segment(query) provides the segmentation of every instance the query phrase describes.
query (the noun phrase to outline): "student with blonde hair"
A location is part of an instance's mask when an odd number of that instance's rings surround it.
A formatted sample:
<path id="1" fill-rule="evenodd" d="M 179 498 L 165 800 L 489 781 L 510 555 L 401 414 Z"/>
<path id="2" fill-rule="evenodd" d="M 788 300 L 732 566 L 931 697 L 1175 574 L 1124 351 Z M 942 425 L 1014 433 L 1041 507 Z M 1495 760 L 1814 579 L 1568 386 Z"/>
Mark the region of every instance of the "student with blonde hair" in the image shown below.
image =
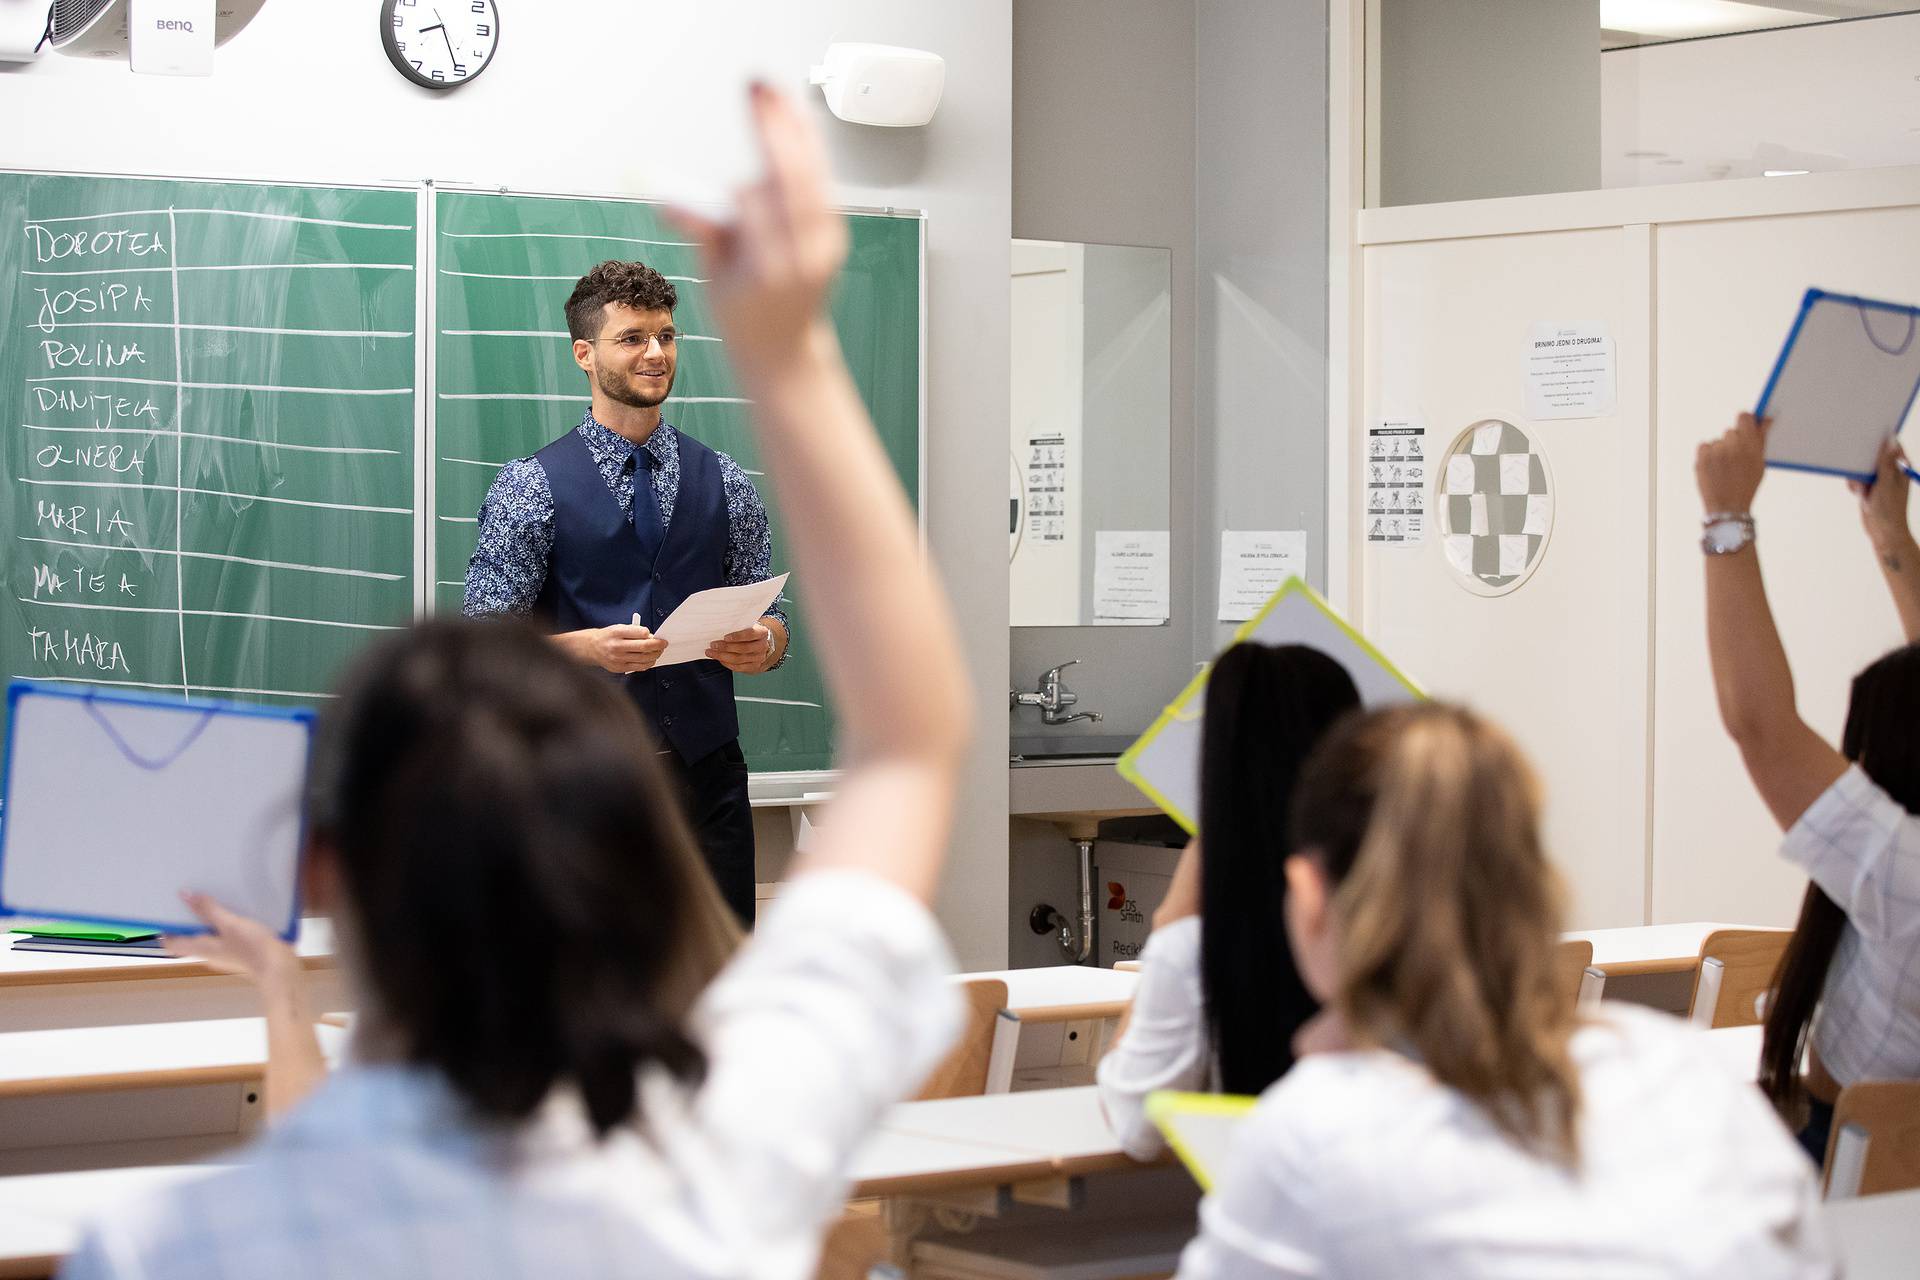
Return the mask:
<path id="1" fill-rule="evenodd" d="M 927 906 L 943 861 L 968 717 L 956 627 L 918 548 L 913 518 L 841 360 L 822 307 L 847 245 L 843 221 L 828 209 L 824 158 L 801 114 L 764 89 L 753 100 L 768 176 L 742 193 L 733 225 L 690 224 L 704 249 L 709 302 L 761 432 L 762 454 L 791 524 L 794 561 L 817 611 L 821 662 L 840 714 L 844 768 L 816 847 L 795 862 L 785 895 L 715 978 L 714 895 L 644 725 L 629 699 L 518 622 L 447 620 L 400 634 L 365 655 L 328 712 L 313 783 L 313 858 L 359 1003 L 351 1061 L 222 1171 L 105 1216 L 68 1263 L 69 1277 L 225 1278 L 808 1277 L 825 1223 L 839 1210 L 853 1153 L 889 1105 L 911 1093 L 948 1046 L 960 1019 L 947 948 Z M 240 938 L 225 958 L 252 964 L 269 984 L 285 973 Z"/>
<path id="2" fill-rule="evenodd" d="M 1182 1258 L 1182 1277 L 1327 1276 L 1511 1277 L 1670 1276 L 1751 1280 L 1836 1274 L 1818 1226 L 1811 1174 L 1757 1091 L 1733 1078 L 1682 1023 L 1647 1010 L 1610 1007 L 1583 1024 L 1554 975 L 1562 890 L 1540 843 L 1538 789 L 1528 765 L 1505 734 L 1464 709 L 1432 703 L 1371 713 L 1337 725 L 1306 764 L 1292 802 L 1284 925 L 1304 982 L 1326 1008 L 1295 1040 L 1300 1061 L 1262 1096 L 1201 1216 L 1201 1233 Z"/>
<path id="3" fill-rule="evenodd" d="M 1908 482 L 1892 441 L 1883 449 L 1872 486 L 1856 485 L 1866 529 L 1909 642 L 1883 656 L 1855 675 L 1838 751 L 1799 715 L 1793 677 L 1769 604 L 1760 568 L 1751 506 L 1765 472 L 1766 423 L 1744 413 L 1730 430 L 1697 450 L 1697 481 L 1705 509 L 1707 636 L 1720 714 L 1760 797 L 1786 834 L 1780 853 L 1810 876 L 1796 928 L 1769 991 L 1759 1082 L 1816 1163 L 1824 1160 L 1837 1093 L 1856 1081 L 1920 1078 L 1920 774 L 1920 644 L 1920 552 L 1907 526 Z"/>

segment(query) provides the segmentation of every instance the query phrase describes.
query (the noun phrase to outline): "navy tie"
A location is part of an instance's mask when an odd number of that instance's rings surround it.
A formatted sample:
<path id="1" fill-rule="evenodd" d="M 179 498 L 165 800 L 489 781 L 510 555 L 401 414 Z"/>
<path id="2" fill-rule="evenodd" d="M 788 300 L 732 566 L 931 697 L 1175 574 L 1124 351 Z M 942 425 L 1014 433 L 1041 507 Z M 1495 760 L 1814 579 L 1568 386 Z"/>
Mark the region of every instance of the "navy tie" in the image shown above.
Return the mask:
<path id="1" fill-rule="evenodd" d="M 653 472 L 659 465 L 658 460 L 645 447 L 637 447 L 632 455 L 633 483 L 632 520 L 640 544 L 645 565 L 650 573 L 664 538 L 665 528 L 653 481 Z"/>

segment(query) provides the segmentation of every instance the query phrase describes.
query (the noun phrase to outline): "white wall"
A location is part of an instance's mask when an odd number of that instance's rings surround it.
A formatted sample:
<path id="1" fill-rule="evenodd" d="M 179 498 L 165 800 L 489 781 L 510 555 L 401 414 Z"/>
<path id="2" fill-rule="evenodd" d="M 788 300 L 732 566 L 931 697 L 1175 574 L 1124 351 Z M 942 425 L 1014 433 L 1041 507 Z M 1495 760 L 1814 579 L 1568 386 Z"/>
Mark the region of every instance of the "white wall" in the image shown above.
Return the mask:
<path id="1" fill-rule="evenodd" d="M 1606 51 L 1601 60 L 1601 186 L 1612 187 L 1762 176 L 1764 169 L 1826 170 L 1920 163 L 1920 132 L 1912 128 L 1920 109 L 1920 13 Z"/>
<path id="2" fill-rule="evenodd" d="M 1436 547 L 1367 550 L 1362 624 L 1385 651 L 1438 693 L 1486 709 L 1520 740 L 1546 784 L 1549 844 L 1574 885 L 1574 927 L 1701 920 L 1791 924 L 1805 880 L 1776 856 L 1779 839 L 1719 722 L 1706 656 L 1694 449 L 1755 402 L 1807 286 L 1893 298 L 1920 298 L 1920 167 L 1543 196 L 1370 211 L 1359 220 L 1366 288 L 1363 416 L 1424 414 L 1434 457 L 1465 423 L 1493 415 L 1527 426 L 1543 444 L 1557 492 L 1552 536 L 1535 575 L 1509 595 L 1486 600 L 1457 587 Z M 1756 504 L 1762 562 L 1805 719 L 1836 745 L 1852 673 L 1902 640 L 1845 486 L 1830 478 L 1771 472 Z M 1524 417 L 1522 345 L 1532 320 L 1606 322 L 1617 349 L 1617 407 L 1605 417 L 1535 423 Z"/>
<path id="3" fill-rule="evenodd" d="M 935 123 L 923 130 L 867 130 L 835 123 L 809 94 L 827 130 L 842 202 L 920 208 L 928 211 L 928 486 L 924 498 L 932 551 L 967 633 L 981 729 L 969 765 L 942 912 L 963 965 L 998 968 L 1006 951 L 1006 766 L 1000 685 L 1006 674 L 1005 462 L 999 448 L 982 449 L 982 418 L 997 424 L 1006 412 L 1011 0 L 978 0 L 943 6 L 871 0 L 739 0 L 728 4 L 639 5 L 627 0 L 538 0 L 504 14 L 499 60 L 472 84 L 441 96 L 403 83 L 381 52 L 375 4 L 273 0 L 249 28 L 219 52 L 211 79 L 168 79 L 56 56 L 0 71 L 0 166 L 343 182 L 432 178 L 565 192 L 618 189 L 654 140 L 672 133 L 724 145 L 702 103 L 716 84 L 768 69 L 796 93 L 832 38 L 926 47 L 948 59 L 946 95 Z"/>

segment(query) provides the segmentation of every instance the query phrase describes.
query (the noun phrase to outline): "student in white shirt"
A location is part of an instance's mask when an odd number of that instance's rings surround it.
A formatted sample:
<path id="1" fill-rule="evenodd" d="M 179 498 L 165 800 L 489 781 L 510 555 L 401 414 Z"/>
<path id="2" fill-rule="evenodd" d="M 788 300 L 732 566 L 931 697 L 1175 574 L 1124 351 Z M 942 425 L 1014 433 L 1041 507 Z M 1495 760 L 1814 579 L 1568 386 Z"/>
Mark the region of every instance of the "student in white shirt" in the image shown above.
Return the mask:
<path id="1" fill-rule="evenodd" d="M 1816 1163 L 1824 1158 L 1838 1090 L 1857 1081 L 1920 1078 L 1920 816 L 1920 646 L 1910 644 L 1885 655 L 1854 677 L 1839 751 L 1822 739 L 1798 714 L 1792 674 L 1769 606 L 1758 559 L 1751 505 L 1764 473 L 1765 424 L 1743 414 L 1733 429 L 1699 448 L 1695 472 L 1707 514 L 1705 534 L 1708 642 L 1721 716 L 1763 801 L 1786 834 L 1781 853 L 1811 876 L 1794 934 L 1773 984 L 1764 1034 L 1760 1082 Z M 1897 449 L 1888 443 L 1871 488 L 1861 487 L 1863 519 L 1910 642 L 1920 633 L 1920 552 L 1907 526 L 1908 485 Z"/>
<path id="2" fill-rule="evenodd" d="M 1327 1008 L 1298 1038 L 1299 1061 L 1261 1100 L 1240 1134 L 1222 1180 L 1201 1206 L 1201 1232 L 1182 1257 L 1182 1278 L 1422 1276 L 1423 1280 L 1686 1276 L 1698 1280 L 1773 1280 L 1838 1274 L 1819 1224 L 1811 1171 L 1758 1092 L 1721 1068 L 1693 1030 L 1652 1010 L 1609 1007 L 1582 1024 L 1555 973 L 1561 888 L 1540 844 L 1537 783 L 1507 736 L 1465 710 L 1426 703 L 1371 713 L 1338 724 L 1306 765 L 1293 799 L 1285 927 L 1305 983 Z"/>
<path id="3" fill-rule="evenodd" d="M 1096 1069 L 1103 1109 L 1124 1150 L 1138 1159 L 1151 1159 L 1164 1148 L 1158 1129 L 1144 1115 L 1144 1098 L 1155 1089 L 1212 1090 L 1257 1095 L 1293 1065 L 1292 1038 L 1320 1009 L 1303 984 L 1280 929 L 1287 886 L 1283 869 L 1288 797 L 1302 762 L 1331 724 L 1359 706 L 1359 696 L 1345 667 L 1316 648 L 1241 643 L 1221 654 L 1208 676 L 1201 764 L 1200 831 L 1182 855 L 1141 957 L 1142 973 L 1124 1032 Z"/>
<path id="4" fill-rule="evenodd" d="M 716 979 L 699 925 L 713 894 L 640 719 L 620 693 L 513 622 L 436 621 L 392 639 L 361 660 L 331 711 L 313 785 L 314 866 L 327 891 L 360 1010 L 351 1061 L 222 1172 L 104 1216 L 68 1264 L 67 1276 L 377 1280 L 386 1277 L 807 1277 L 814 1267 L 823 1224 L 839 1211 L 855 1147 L 940 1058 L 960 1022 L 948 951 L 927 906 L 942 862 L 968 716 L 956 628 L 918 548 L 914 523 L 823 318 L 823 299 L 845 252 L 845 227 L 827 205 L 825 159 L 801 114 L 762 89 L 752 101 L 769 173 L 741 195 L 733 225 L 688 224 L 704 246 L 710 301 L 761 432 L 762 454 L 791 524 L 790 545 L 816 611 L 821 660 L 839 712 L 845 768 L 815 850 L 800 857 L 784 895 Z"/>

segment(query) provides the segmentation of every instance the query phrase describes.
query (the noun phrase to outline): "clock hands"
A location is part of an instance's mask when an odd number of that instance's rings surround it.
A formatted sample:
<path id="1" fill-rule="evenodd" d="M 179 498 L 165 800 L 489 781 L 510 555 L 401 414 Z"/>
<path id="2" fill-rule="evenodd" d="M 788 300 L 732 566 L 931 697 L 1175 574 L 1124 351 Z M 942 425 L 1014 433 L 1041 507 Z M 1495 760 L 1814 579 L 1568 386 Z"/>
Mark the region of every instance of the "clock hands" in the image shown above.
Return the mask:
<path id="1" fill-rule="evenodd" d="M 421 32 L 438 28 L 441 32 L 448 51 L 450 62 L 457 62 L 457 57 L 453 49 L 443 21 L 435 8 L 433 12 L 436 20 L 436 27 L 421 28 Z"/>

